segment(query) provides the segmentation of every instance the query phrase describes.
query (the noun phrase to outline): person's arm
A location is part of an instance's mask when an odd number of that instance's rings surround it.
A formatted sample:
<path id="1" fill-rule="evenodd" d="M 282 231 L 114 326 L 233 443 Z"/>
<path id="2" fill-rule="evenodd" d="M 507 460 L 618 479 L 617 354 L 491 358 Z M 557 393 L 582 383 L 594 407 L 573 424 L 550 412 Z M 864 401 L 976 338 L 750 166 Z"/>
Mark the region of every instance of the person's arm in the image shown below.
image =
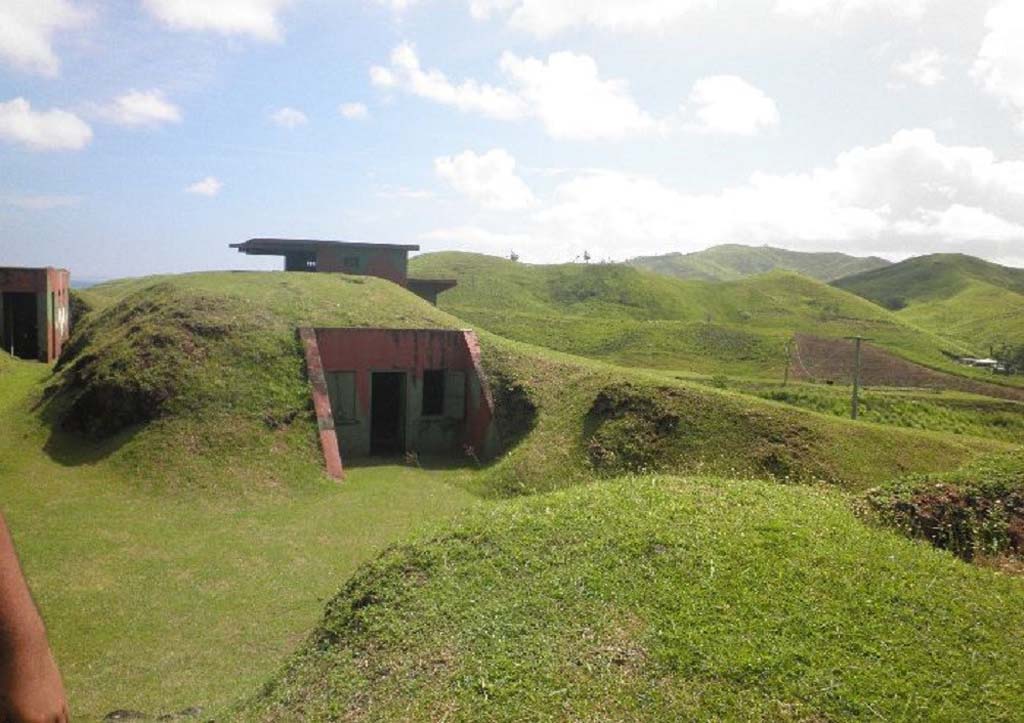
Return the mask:
<path id="1" fill-rule="evenodd" d="M 44 624 L 32 598 L 3 516 L 0 514 L 0 721 L 19 723 L 65 723 L 68 719 L 67 705 L 61 677 L 48 643 Z"/>

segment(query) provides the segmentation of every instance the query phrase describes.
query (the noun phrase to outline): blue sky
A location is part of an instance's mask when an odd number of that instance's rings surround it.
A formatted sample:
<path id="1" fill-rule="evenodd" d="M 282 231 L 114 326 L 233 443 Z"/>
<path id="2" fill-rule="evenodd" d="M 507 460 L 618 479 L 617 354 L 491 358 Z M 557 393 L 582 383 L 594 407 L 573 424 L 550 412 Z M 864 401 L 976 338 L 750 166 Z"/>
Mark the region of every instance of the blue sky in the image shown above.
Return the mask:
<path id="1" fill-rule="evenodd" d="M 600 259 L 699 249 L 722 241 L 902 257 L 922 252 L 959 251 L 1024 266 L 1024 3 L 1013 0 L 119 0 L 0 0 L 0 265 L 67 265 L 80 279 L 216 268 L 273 268 L 278 262 L 239 256 L 226 245 L 255 236 L 294 236 L 421 244 L 425 251 L 455 248 L 507 255 L 513 249 L 527 262 L 566 262 L 586 251 Z"/>

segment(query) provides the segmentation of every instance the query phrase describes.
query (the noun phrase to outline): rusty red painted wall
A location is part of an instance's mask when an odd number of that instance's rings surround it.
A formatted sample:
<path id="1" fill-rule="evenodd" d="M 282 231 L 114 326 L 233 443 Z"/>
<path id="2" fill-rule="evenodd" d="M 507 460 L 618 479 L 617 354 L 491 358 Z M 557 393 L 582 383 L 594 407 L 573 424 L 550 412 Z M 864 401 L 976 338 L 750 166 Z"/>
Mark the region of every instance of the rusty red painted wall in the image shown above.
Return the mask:
<path id="1" fill-rule="evenodd" d="M 359 329 L 317 329 L 316 336 L 323 372 L 354 372 L 357 402 L 362 416 L 367 419 L 370 415 L 372 372 L 393 371 L 405 372 L 421 382 L 426 369 L 439 369 L 465 372 L 467 382 L 464 438 L 460 442 L 471 445 L 482 456 L 488 448 L 494 414 L 493 399 L 479 363 L 479 347 L 472 331 Z"/>
<path id="2" fill-rule="evenodd" d="M 318 426 L 318 432 L 328 474 L 335 479 L 344 479 L 344 472 L 324 372 L 316 334 L 313 329 L 303 328 L 299 332 L 307 362 L 307 368 Z"/>
<path id="3" fill-rule="evenodd" d="M 51 268 L 0 268 L 0 292 L 33 293 L 37 295 L 37 306 L 40 324 L 38 331 L 40 360 L 49 363 L 56 361 L 70 335 L 70 274 L 67 270 Z"/>
<path id="4" fill-rule="evenodd" d="M 421 378 L 425 369 L 448 369 L 472 372 L 473 364 L 464 341 L 463 332 L 436 330 L 329 329 L 317 329 L 318 342 L 325 371 L 355 371 L 359 404 L 364 414 L 369 412 L 370 398 L 370 372 L 394 370 L 412 373 L 417 378 Z"/>

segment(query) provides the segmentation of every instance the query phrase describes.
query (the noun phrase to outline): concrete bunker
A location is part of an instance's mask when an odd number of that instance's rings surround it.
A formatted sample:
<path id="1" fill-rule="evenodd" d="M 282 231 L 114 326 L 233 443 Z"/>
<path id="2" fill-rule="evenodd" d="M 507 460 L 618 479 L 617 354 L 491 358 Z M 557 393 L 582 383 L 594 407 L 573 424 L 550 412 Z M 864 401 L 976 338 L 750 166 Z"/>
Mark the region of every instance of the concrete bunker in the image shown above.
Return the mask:
<path id="1" fill-rule="evenodd" d="M 435 305 L 439 294 L 456 286 L 458 281 L 451 279 L 420 279 L 408 277 L 408 255 L 421 247 L 414 245 L 380 244 L 309 239 L 254 238 L 241 243 L 229 245 L 243 254 L 261 256 L 282 256 L 284 260 L 284 270 L 289 272 L 338 273 L 373 276 L 385 279 L 397 284 Z"/>
<path id="2" fill-rule="evenodd" d="M 69 272 L 63 269 L 47 268 L 8 268 L 0 268 L 0 341 L 4 350 L 17 357 L 51 363 L 58 358 L 69 335 Z"/>
<path id="3" fill-rule="evenodd" d="M 340 479 L 343 475 L 342 458 L 388 457 L 406 454 L 475 456 L 480 459 L 494 454 L 498 441 L 493 428 L 494 401 L 480 364 L 480 349 L 474 332 L 437 329 L 303 328 L 299 333 L 303 343 L 324 454 L 329 473 Z"/>

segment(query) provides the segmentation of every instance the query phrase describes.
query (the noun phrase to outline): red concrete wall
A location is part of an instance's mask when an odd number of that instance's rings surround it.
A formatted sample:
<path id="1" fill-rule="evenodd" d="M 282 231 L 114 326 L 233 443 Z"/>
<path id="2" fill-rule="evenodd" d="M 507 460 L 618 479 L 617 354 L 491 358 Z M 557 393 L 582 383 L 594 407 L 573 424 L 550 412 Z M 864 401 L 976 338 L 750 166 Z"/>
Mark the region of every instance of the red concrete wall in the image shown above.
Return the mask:
<path id="1" fill-rule="evenodd" d="M 299 331 L 306 358 L 308 374 L 311 386 L 315 412 L 317 417 L 319 436 L 328 474 L 335 479 L 344 479 L 344 473 L 333 416 L 316 335 L 312 329 L 304 328 Z"/>
<path id="2" fill-rule="evenodd" d="M 371 371 L 404 371 L 421 380 L 425 369 L 447 369 L 474 372 L 473 360 L 465 343 L 464 332 L 439 330 L 329 329 L 317 329 L 317 337 L 324 371 L 355 371 L 358 401 L 363 414 L 369 414 Z"/>
<path id="3" fill-rule="evenodd" d="M 40 360 L 49 363 L 56 361 L 70 335 L 70 274 L 67 270 L 51 268 L 30 269 L 20 268 L 0 268 L 0 292 L 33 293 L 37 295 Z"/>

